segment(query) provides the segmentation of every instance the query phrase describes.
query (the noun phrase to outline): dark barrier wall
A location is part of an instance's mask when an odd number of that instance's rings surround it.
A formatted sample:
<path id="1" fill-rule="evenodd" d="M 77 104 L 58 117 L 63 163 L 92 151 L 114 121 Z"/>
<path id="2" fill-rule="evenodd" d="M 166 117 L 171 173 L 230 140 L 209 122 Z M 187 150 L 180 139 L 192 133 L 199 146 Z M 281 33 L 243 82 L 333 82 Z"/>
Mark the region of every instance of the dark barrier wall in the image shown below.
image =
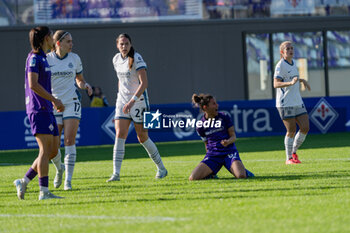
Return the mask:
<path id="1" fill-rule="evenodd" d="M 189 102 L 192 94 L 200 92 L 211 93 L 221 100 L 239 100 L 246 99 L 247 95 L 244 74 L 244 51 L 243 32 L 313 31 L 326 29 L 339 30 L 350 30 L 350 17 L 329 17 L 325 18 L 309 17 L 310 18 L 253 20 L 204 21 L 120 24 L 72 25 L 51 26 L 53 30 L 64 29 L 69 31 L 73 34 L 74 52 L 79 54 L 83 62 L 85 79 L 94 86 L 101 86 L 111 105 L 114 105 L 117 89 L 117 80 L 112 64 L 112 58 L 116 52 L 115 39 L 118 34 L 125 32 L 131 35 L 136 50 L 140 52 L 148 66 L 149 90 L 150 102 L 155 104 Z M 1 87 L 0 96 L 0 111 L 24 110 L 24 69 L 25 59 L 30 49 L 28 38 L 29 27 L 15 27 L 11 28 L 0 28 L 0 40 L 2 56 L 0 58 L 1 71 L 0 78 Z M 83 106 L 88 106 L 89 102 L 87 95 L 83 92 Z"/>

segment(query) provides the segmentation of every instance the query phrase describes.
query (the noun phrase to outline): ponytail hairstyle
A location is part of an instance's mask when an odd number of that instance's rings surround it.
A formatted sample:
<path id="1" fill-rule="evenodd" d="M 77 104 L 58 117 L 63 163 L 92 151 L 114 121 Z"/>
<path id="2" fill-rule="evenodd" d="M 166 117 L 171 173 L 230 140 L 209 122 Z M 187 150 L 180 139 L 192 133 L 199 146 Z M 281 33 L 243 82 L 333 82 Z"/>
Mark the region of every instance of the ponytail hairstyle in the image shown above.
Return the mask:
<path id="1" fill-rule="evenodd" d="M 44 42 L 45 37 L 48 35 L 50 35 L 51 31 L 47 26 L 40 26 L 38 27 L 32 28 L 29 33 L 29 39 L 31 46 L 32 49 L 34 53 L 39 53 L 40 49 L 42 49 L 42 46 Z"/>
<path id="2" fill-rule="evenodd" d="M 56 44 L 57 42 L 61 42 L 67 35 L 70 35 L 70 33 L 66 31 L 62 30 L 57 30 L 54 34 L 53 36 L 55 48 L 56 50 Z"/>
<path id="3" fill-rule="evenodd" d="M 134 63 L 134 59 L 135 51 L 132 45 L 128 54 L 127 54 L 129 62 L 129 69 L 130 71 Z M 124 33 L 121 34 L 117 37 L 116 42 L 118 44 L 119 39 L 124 37 L 128 39 L 130 43 L 132 43 L 131 38 L 128 34 Z"/>
<path id="4" fill-rule="evenodd" d="M 292 44 L 292 41 L 285 41 L 281 43 L 279 48 L 280 52 L 280 58 L 283 58 L 282 52 L 288 44 Z"/>
<path id="5" fill-rule="evenodd" d="M 210 101 L 210 100 L 214 98 L 212 95 L 208 94 L 202 94 L 196 95 L 198 94 L 193 94 L 192 97 L 192 102 L 194 106 L 199 107 L 200 107 L 201 110 L 204 111 L 203 107 L 208 105 Z"/>

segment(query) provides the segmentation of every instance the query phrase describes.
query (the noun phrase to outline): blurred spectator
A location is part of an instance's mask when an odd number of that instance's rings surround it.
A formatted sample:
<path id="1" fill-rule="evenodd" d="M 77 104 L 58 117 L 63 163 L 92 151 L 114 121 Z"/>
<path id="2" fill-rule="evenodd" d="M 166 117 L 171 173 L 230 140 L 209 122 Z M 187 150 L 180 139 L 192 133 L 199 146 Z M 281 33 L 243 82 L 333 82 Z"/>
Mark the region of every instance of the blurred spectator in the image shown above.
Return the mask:
<path id="1" fill-rule="evenodd" d="M 91 100 L 90 107 L 107 107 L 109 105 L 107 100 L 105 96 L 104 96 L 100 87 L 93 87 L 93 94 Z"/>
<path id="2" fill-rule="evenodd" d="M 178 3 L 179 5 L 178 0 L 168 0 L 168 7 L 169 5 L 167 15 L 178 15 L 180 13 Z"/>
<path id="3" fill-rule="evenodd" d="M 203 0 L 203 2 L 205 5 L 210 19 L 216 19 L 221 18 L 221 15 L 219 11 L 218 13 L 217 6 L 217 1 L 215 0 Z"/>

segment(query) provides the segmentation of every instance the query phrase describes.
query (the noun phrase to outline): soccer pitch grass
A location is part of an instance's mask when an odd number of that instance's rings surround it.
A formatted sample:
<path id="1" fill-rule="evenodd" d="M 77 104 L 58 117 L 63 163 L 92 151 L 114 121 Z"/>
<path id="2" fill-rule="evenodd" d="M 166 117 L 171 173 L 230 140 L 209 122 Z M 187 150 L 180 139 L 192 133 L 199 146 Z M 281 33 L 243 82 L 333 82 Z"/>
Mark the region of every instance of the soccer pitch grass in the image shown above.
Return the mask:
<path id="1" fill-rule="evenodd" d="M 187 177 L 204 156 L 204 146 L 202 142 L 157 143 L 169 173 L 165 179 L 155 180 L 156 167 L 140 145 L 127 145 L 121 172 L 121 182 L 106 183 L 112 172 L 112 146 L 90 147 L 78 147 L 77 162 L 73 179 L 73 191 L 63 191 L 63 186 L 58 189 L 53 188 L 54 166 L 50 164 L 50 191 L 66 199 L 38 201 L 38 181 L 36 177 L 30 184 L 24 200 L 18 200 L 12 181 L 22 177 L 37 154 L 37 150 L 19 151 L 0 151 L 0 232 L 182 232 L 268 232 L 318 232 L 350 232 L 350 133 L 340 133 L 321 135 L 309 135 L 298 154 L 303 164 L 293 165 L 284 165 L 285 156 L 282 137 L 246 138 L 238 139 L 236 143 L 245 166 L 255 174 L 256 178 L 236 180 L 223 168 L 218 174 L 220 179 L 189 182 Z"/>

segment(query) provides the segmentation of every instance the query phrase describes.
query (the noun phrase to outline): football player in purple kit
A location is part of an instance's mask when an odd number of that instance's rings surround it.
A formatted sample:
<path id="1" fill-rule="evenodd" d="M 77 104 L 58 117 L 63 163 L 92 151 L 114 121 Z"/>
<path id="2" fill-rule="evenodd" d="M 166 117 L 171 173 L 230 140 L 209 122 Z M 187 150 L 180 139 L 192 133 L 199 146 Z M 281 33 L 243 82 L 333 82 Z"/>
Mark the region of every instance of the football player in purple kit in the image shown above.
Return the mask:
<path id="1" fill-rule="evenodd" d="M 32 133 L 35 137 L 39 147 L 39 153 L 37 157 L 30 168 L 22 179 L 18 179 L 14 181 L 17 191 L 17 195 L 19 199 L 24 199 L 24 195 L 28 184 L 37 174 L 39 178 L 39 188 L 40 186 L 39 200 L 57 198 L 61 198 L 51 193 L 48 189 L 48 182 L 49 160 L 56 155 L 58 148 L 58 131 L 57 126 L 53 112 L 53 106 L 59 111 L 64 111 L 64 106 L 60 100 L 52 96 L 51 91 L 51 73 L 49 65 L 46 59 L 46 53 L 53 48 L 53 35 L 51 30 L 45 26 L 41 26 L 30 29 L 29 38 L 32 50 L 28 55 L 26 62 L 25 77 L 25 95 L 26 111 L 31 127 Z"/>
<path id="2" fill-rule="evenodd" d="M 189 180 L 198 180 L 205 179 L 216 176 L 216 175 L 223 166 L 238 179 L 250 177 L 254 177 L 254 174 L 247 170 L 244 166 L 239 156 L 239 154 L 235 145 L 236 137 L 233 124 L 229 116 L 224 113 L 218 111 L 218 105 L 214 97 L 208 94 L 199 94 L 201 95 L 194 94 L 192 97 L 192 101 L 195 106 L 199 106 L 204 113 L 204 116 L 200 119 L 204 124 L 197 124 L 197 132 L 204 142 L 206 147 L 206 155 L 204 158 L 191 173 Z M 215 122 L 211 124 L 205 124 L 206 121 Z M 198 125 L 202 125 L 204 127 L 198 127 Z"/>

